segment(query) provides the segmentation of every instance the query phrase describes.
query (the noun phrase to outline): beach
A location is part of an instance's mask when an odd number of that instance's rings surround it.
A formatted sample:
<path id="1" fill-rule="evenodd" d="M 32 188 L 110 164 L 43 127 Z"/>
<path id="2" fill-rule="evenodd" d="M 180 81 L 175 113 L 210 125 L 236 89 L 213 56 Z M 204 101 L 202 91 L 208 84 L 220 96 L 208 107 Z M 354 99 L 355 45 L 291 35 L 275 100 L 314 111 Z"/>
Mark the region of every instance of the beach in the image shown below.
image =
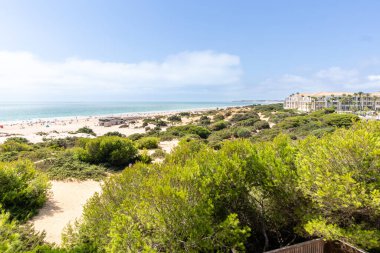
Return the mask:
<path id="1" fill-rule="evenodd" d="M 95 136 L 81 133 L 75 133 L 79 128 L 88 127 L 92 129 L 98 137 L 107 133 L 116 131 L 127 136 L 137 133 L 144 133 L 146 128 L 142 126 L 143 119 L 151 117 L 162 116 L 166 117 L 181 112 L 185 112 L 196 113 L 209 110 L 211 109 L 199 109 L 195 110 L 172 111 L 164 112 L 153 112 L 111 115 L 99 116 L 52 118 L 20 121 L 13 121 L 0 123 L 0 144 L 10 137 L 24 137 L 32 143 L 36 143 L 41 142 L 45 139 L 56 139 L 70 137 L 87 137 L 91 138 Z M 126 123 L 109 126 L 103 126 L 99 124 L 99 119 L 112 118 L 112 117 L 125 119 Z M 191 121 L 191 119 L 183 116 L 182 123 L 185 124 Z M 161 129 L 165 130 L 165 126 Z"/>

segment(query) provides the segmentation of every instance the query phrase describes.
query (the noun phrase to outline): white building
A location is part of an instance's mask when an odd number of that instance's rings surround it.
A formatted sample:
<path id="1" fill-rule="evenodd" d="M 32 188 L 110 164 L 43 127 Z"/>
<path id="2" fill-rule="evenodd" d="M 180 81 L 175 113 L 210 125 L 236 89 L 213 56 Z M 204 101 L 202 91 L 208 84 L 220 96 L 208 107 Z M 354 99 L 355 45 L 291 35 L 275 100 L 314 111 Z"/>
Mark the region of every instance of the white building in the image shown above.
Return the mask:
<path id="1" fill-rule="evenodd" d="M 359 92 L 355 93 L 343 92 L 319 92 L 317 93 L 298 93 L 292 94 L 285 99 L 284 106 L 285 109 L 293 109 L 301 111 L 308 112 L 318 110 L 325 108 L 334 108 L 338 111 L 364 111 L 362 110 L 380 111 L 380 92 L 368 93 Z"/>

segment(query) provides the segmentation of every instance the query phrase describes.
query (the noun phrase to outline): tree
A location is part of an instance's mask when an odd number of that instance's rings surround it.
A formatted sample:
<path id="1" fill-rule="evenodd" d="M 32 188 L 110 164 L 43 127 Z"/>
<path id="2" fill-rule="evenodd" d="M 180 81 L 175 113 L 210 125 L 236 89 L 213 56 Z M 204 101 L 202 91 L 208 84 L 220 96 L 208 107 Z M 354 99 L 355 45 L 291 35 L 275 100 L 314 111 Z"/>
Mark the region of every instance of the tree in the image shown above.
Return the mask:
<path id="1" fill-rule="evenodd" d="M 380 125 L 376 122 L 371 123 L 357 123 L 350 129 L 340 129 L 330 135 L 325 136 L 320 139 L 310 137 L 301 142 L 297 156 L 297 165 L 299 177 L 299 186 L 304 195 L 308 197 L 312 203 L 304 221 L 304 229 L 309 235 L 324 236 L 328 239 L 342 239 L 366 248 L 380 248 L 380 232 L 378 228 L 378 222 L 380 218 L 380 166 L 380 150 L 378 144 L 380 140 Z"/>

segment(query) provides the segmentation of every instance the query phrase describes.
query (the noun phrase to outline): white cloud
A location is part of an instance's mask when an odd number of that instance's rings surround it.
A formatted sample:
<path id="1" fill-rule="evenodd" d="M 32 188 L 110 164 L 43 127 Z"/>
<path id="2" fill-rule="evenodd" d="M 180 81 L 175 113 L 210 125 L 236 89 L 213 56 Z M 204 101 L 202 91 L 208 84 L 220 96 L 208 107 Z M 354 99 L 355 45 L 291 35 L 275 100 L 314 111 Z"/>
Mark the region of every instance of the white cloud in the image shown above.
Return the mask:
<path id="1" fill-rule="evenodd" d="M 369 75 L 368 78 L 369 81 L 380 81 L 380 75 Z"/>
<path id="2" fill-rule="evenodd" d="M 338 67 L 330 67 L 330 68 L 318 71 L 315 75 L 316 78 L 330 81 L 334 82 L 338 82 L 342 81 L 347 82 L 351 82 L 356 81 L 358 75 L 358 71 L 357 70 L 349 69 L 345 69 Z"/>
<path id="3" fill-rule="evenodd" d="M 306 92 L 329 91 L 343 91 L 354 92 L 361 91 L 365 92 L 376 91 L 380 91 L 380 75 L 376 74 L 367 74 L 371 72 L 371 70 L 365 68 L 351 69 L 347 69 L 335 66 L 328 68 L 319 70 L 306 74 L 301 75 L 299 74 L 286 74 L 276 77 L 269 78 L 260 83 L 255 89 L 255 93 L 265 93 L 266 97 L 277 98 L 282 98 L 294 92 Z"/>
<path id="4" fill-rule="evenodd" d="M 185 88 L 193 85 L 202 86 L 225 86 L 238 83 L 242 74 L 239 56 L 208 51 L 184 52 L 169 56 L 162 61 L 144 61 L 135 63 L 119 62 L 109 62 L 94 60 L 86 60 L 75 58 L 69 58 L 63 61 L 45 61 L 28 52 L 14 52 L 0 51 L 0 98 L 10 98 L 8 96 L 36 94 L 43 92 L 47 94 L 65 94 L 89 91 L 100 94 L 108 91 L 131 94 L 138 93 L 145 89 L 155 89 L 159 90 L 173 88 Z"/>

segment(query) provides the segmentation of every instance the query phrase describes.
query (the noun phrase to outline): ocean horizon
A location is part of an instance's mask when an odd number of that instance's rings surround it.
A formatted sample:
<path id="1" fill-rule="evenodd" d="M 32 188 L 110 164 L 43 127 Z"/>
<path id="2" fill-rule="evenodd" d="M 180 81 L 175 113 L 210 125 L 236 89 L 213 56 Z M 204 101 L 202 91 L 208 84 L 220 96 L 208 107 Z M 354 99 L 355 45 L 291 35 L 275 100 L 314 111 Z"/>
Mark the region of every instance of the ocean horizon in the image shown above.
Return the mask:
<path id="1" fill-rule="evenodd" d="M 72 117 L 95 116 L 142 113 L 147 113 L 201 109 L 209 109 L 242 106 L 254 104 L 264 104 L 269 102 L 263 100 L 254 100 L 250 101 L 215 102 L 0 102 L 0 122 L 25 121 L 43 119 Z"/>

